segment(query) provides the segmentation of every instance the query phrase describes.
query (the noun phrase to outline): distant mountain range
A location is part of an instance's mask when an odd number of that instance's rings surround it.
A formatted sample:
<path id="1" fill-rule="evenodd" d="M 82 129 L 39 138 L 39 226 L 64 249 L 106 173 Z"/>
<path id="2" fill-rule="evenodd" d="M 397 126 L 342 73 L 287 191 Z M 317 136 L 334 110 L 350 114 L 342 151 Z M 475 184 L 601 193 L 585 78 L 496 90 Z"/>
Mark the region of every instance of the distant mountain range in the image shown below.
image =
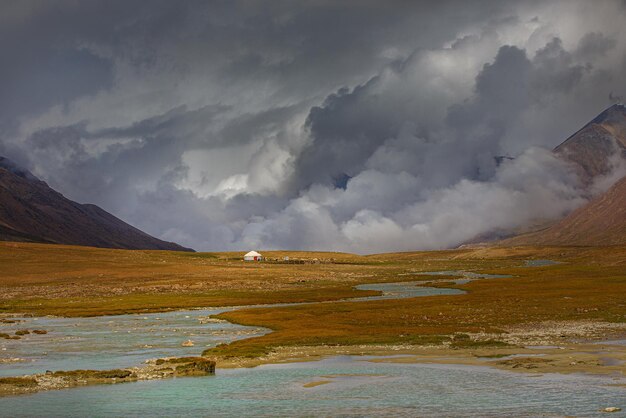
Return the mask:
<path id="1" fill-rule="evenodd" d="M 0 241 L 21 241 L 90 246 L 107 248 L 194 251 L 174 243 L 163 241 L 149 235 L 117 218 L 96 205 L 76 203 L 66 198 L 31 173 L 4 157 L 0 157 Z"/>
<path id="2" fill-rule="evenodd" d="M 500 245 L 538 245 L 585 246 L 626 245 L 626 176 L 616 182 L 609 190 L 593 199 L 561 220 L 541 230 L 521 235 L 501 241 Z M 626 106 L 617 104 L 610 107 L 553 150 L 559 157 L 571 163 L 575 168 L 583 184 L 588 186 L 599 176 L 609 174 L 616 160 L 626 160 Z"/>

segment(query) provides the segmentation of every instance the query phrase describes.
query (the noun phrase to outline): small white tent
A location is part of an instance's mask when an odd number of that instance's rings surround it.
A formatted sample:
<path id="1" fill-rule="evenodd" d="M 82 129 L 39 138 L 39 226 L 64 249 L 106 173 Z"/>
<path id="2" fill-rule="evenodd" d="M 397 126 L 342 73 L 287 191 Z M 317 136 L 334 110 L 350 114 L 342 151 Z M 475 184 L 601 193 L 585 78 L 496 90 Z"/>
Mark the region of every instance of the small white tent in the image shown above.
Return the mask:
<path id="1" fill-rule="evenodd" d="M 262 259 L 262 255 L 259 253 L 255 251 L 250 251 L 244 255 L 244 261 L 261 261 Z"/>

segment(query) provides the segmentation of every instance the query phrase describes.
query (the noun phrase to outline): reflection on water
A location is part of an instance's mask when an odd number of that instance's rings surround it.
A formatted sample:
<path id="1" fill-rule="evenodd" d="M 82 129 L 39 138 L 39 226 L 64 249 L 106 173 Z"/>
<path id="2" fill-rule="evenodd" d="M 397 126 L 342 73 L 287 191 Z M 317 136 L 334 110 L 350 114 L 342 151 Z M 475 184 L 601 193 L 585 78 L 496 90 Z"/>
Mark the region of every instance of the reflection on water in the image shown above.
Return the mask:
<path id="1" fill-rule="evenodd" d="M 261 366 L 254 369 L 219 370 L 215 377 L 186 378 L 125 384 L 96 386 L 8 398 L 2 400 L 4 411 L 17 411 L 13 416 L 64 416 L 69 417 L 92 416 L 272 416 L 423 416 L 472 417 L 601 416 L 600 409 L 609 406 L 624 406 L 626 392 L 624 388 L 606 385 L 614 382 L 609 378 L 574 376 L 513 374 L 484 367 L 451 365 L 372 363 L 361 357 L 343 356 L 316 362 Z M 309 382 L 331 381 L 322 385 L 306 387 Z"/>

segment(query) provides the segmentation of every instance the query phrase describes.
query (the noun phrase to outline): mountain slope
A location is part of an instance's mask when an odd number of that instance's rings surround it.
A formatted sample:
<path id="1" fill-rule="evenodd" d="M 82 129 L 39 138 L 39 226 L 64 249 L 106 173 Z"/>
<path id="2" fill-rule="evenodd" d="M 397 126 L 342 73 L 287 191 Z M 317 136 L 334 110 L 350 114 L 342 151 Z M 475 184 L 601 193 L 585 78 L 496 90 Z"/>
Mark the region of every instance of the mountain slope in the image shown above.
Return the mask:
<path id="1" fill-rule="evenodd" d="M 590 184 L 596 176 L 608 174 L 612 170 L 611 158 L 614 156 L 626 159 L 626 107 L 620 103 L 611 106 L 574 134 L 554 149 L 557 156 L 575 165 L 579 175 L 584 184 Z"/>
<path id="2" fill-rule="evenodd" d="M 626 244 L 626 178 L 622 178 L 604 193 L 558 222 L 553 223 L 548 227 L 501 241 L 501 245 L 615 245 Z M 626 105 L 614 104 L 608 108 L 555 148 L 554 153 L 561 159 L 570 163 L 577 173 L 587 193 L 591 192 L 590 186 L 597 180 L 608 174 L 615 175 L 621 171 L 614 171 L 626 161 Z"/>
<path id="3" fill-rule="evenodd" d="M 0 157 L 0 240 L 9 241 L 25 241 L 80 245 L 108 248 L 194 251 L 176 244 L 157 239 L 124 222 L 95 205 L 79 204 L 68 199 L 54 190 L 27 171 L 20 168 L 7 159 Z"/>
<path id="4" fill-rule="evenodd" d="M 606 192 L 570 214 L 559 222 L 541 231 L 523 235 L 502 241 L 502 245 L 537 245 L 582 246 L 626 245 L 626 176 L 614 185 Z"/>

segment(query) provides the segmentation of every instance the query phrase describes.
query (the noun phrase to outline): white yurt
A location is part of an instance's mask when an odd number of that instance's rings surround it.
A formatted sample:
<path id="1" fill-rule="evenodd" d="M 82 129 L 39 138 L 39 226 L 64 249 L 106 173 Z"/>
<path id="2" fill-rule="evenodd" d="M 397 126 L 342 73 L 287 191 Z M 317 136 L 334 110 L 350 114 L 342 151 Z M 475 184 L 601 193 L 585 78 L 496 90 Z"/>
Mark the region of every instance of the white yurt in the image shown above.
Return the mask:
<path id="1" fill-rule="evenodd" d="M 261 261 L 262 259 L 262 255 L 259 253 L 255 251 L 250 251 L 244 255 L 244 261 Z"/>

